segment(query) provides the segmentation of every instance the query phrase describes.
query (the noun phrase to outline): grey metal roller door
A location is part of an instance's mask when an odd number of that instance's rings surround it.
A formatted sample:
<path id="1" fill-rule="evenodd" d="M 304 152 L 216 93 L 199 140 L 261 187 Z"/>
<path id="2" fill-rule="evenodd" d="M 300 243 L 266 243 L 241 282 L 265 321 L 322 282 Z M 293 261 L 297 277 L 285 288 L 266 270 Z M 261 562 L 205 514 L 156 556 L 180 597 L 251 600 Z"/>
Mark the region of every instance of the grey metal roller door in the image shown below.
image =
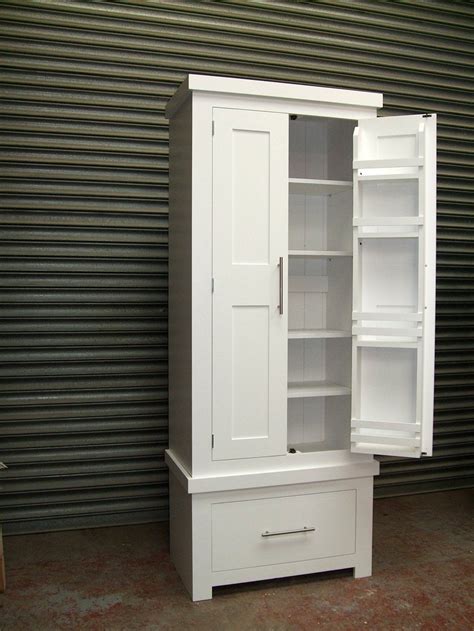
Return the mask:
<path id="1" fill-rule="evenodd" d="M 4 0 L 1 5 L 0 110 L 2 115 L 0 149 L 2 201 L 1 224 L 1 275 L 0 457 L 10 468 L 1 474 L 0 522 L 8 533 L 158 520 L 167 517 L 167 478 L 162 455 L 167 443 L 167 126 L 163 106 L 187 72 L 195 72 L 383 91 L 387 114 L 433 111 L 439 112 L 438 328 L 437 333 L 435 456 L 418 462 L 384 458 L 375 493 L 382 495 L 472 486 L 474 345 L 472 165 L 473 4 L 430 1 L 391 2 L 371 1 L 268 2 L 260 1 L 208 2 L 161 1 L 83 2 L 59 0 Z"/>

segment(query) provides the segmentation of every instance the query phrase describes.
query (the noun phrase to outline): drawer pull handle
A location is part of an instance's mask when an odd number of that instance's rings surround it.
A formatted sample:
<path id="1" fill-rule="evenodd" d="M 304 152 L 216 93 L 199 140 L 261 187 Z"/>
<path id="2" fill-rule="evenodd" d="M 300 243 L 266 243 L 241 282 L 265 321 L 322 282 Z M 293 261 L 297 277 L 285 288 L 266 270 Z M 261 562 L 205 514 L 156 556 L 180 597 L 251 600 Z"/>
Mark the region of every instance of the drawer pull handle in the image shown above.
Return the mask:
<path id="1" fill-rule="evenodd" d="M 264 537 L 270 537 L 284 535 L 294 534 L 301 533 L 305 533 L 312 532 L 316 530 L 315 527 L 306 527 L 306 526 L 300 529 L 291 530 L 277 531 L 272 532 L 268 531 L 263 532 L 261 536 Z"/>

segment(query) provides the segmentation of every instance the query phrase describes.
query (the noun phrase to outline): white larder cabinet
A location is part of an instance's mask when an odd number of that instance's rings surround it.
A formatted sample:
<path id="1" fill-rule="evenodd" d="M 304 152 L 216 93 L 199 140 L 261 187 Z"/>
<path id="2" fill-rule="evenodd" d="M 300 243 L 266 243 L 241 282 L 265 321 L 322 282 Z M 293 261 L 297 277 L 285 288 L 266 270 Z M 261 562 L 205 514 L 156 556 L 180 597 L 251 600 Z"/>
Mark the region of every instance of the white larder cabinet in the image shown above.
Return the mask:
<path id="1" fill-rule="evenodd" d="M 382 94 L 207 76 L 190 75 L 167 105 L 170 122 L 170 285 L 169 296 L 170 446 L 165 455 L 170 471 L 171 557 L 194 601 L 212 597 L 212 586 L 353 567 L 356 578 L 371 574 L 373 476 L 379 472 L 374 454 L 413 457 L 431 455 L 433 408 L 436 196 L 436 115 L 428 114 L 378 118 Z"/>

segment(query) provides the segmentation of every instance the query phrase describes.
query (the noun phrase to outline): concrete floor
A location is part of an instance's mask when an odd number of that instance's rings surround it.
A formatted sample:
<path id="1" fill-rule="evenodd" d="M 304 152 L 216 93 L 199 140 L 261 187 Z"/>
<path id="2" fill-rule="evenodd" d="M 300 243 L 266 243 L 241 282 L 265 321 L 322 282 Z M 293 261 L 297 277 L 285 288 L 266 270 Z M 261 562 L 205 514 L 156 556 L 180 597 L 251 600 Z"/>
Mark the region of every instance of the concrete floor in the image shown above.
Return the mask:
<path id="1" fill-rule="evenodd" d="M 5 538 L 8 592 L 0 597 L 0 631 L 53 631 L 184 630 L 191 629 L 211 631 L 310 630 L 316 629 L 339 630 L 372 629 L 437 631 L 474 630 L 473 491 L 464 490 L 375 501 L 374 530 L 374 565 L 372 578 L 355 580 L 345 571 L 214 589 L 214 600 L 192 605 L 169 559 L 166 524 L 96 529 Z"/>

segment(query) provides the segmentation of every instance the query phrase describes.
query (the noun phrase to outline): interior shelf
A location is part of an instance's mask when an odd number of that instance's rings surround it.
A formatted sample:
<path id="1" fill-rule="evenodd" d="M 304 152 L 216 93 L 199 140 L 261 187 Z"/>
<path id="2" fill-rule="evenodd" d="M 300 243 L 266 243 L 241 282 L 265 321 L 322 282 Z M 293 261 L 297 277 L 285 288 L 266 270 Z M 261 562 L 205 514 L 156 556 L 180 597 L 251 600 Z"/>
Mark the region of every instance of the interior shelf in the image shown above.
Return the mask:
<path id="1" fill-rule="evenodd" d="M 296 329 L 288 331 L 288 339 L 314 339 L 337 338 L 350 338 L 352 335 L 351 331 L 332 329 Z"/>
<path id="2" fill-rule="evenodd" d="M 290 193 L 295 193 L 313 195 L 329 195 L 348 190 L 352 188 L 352 181 L 336 180 L 323 180 L 315 179 L 293 178 L 289 178 L 289 189 Z"/>
<path id="3" fill-rule="evenodd" d="M 349 395 L 352 390 L 348 387 L 326 381 L 313 381 L 311 382 L 293 382 L 288 384 L 288 398 L 303 398 L 324 397 L 342 395 Z"/>
<path id="4" fill-rule="evenodd" d="M 294 257 L 322 258 L 339 257 L 352 257 L 352 252 L 340 250 L 289 250 L 289 256 Z"/>

